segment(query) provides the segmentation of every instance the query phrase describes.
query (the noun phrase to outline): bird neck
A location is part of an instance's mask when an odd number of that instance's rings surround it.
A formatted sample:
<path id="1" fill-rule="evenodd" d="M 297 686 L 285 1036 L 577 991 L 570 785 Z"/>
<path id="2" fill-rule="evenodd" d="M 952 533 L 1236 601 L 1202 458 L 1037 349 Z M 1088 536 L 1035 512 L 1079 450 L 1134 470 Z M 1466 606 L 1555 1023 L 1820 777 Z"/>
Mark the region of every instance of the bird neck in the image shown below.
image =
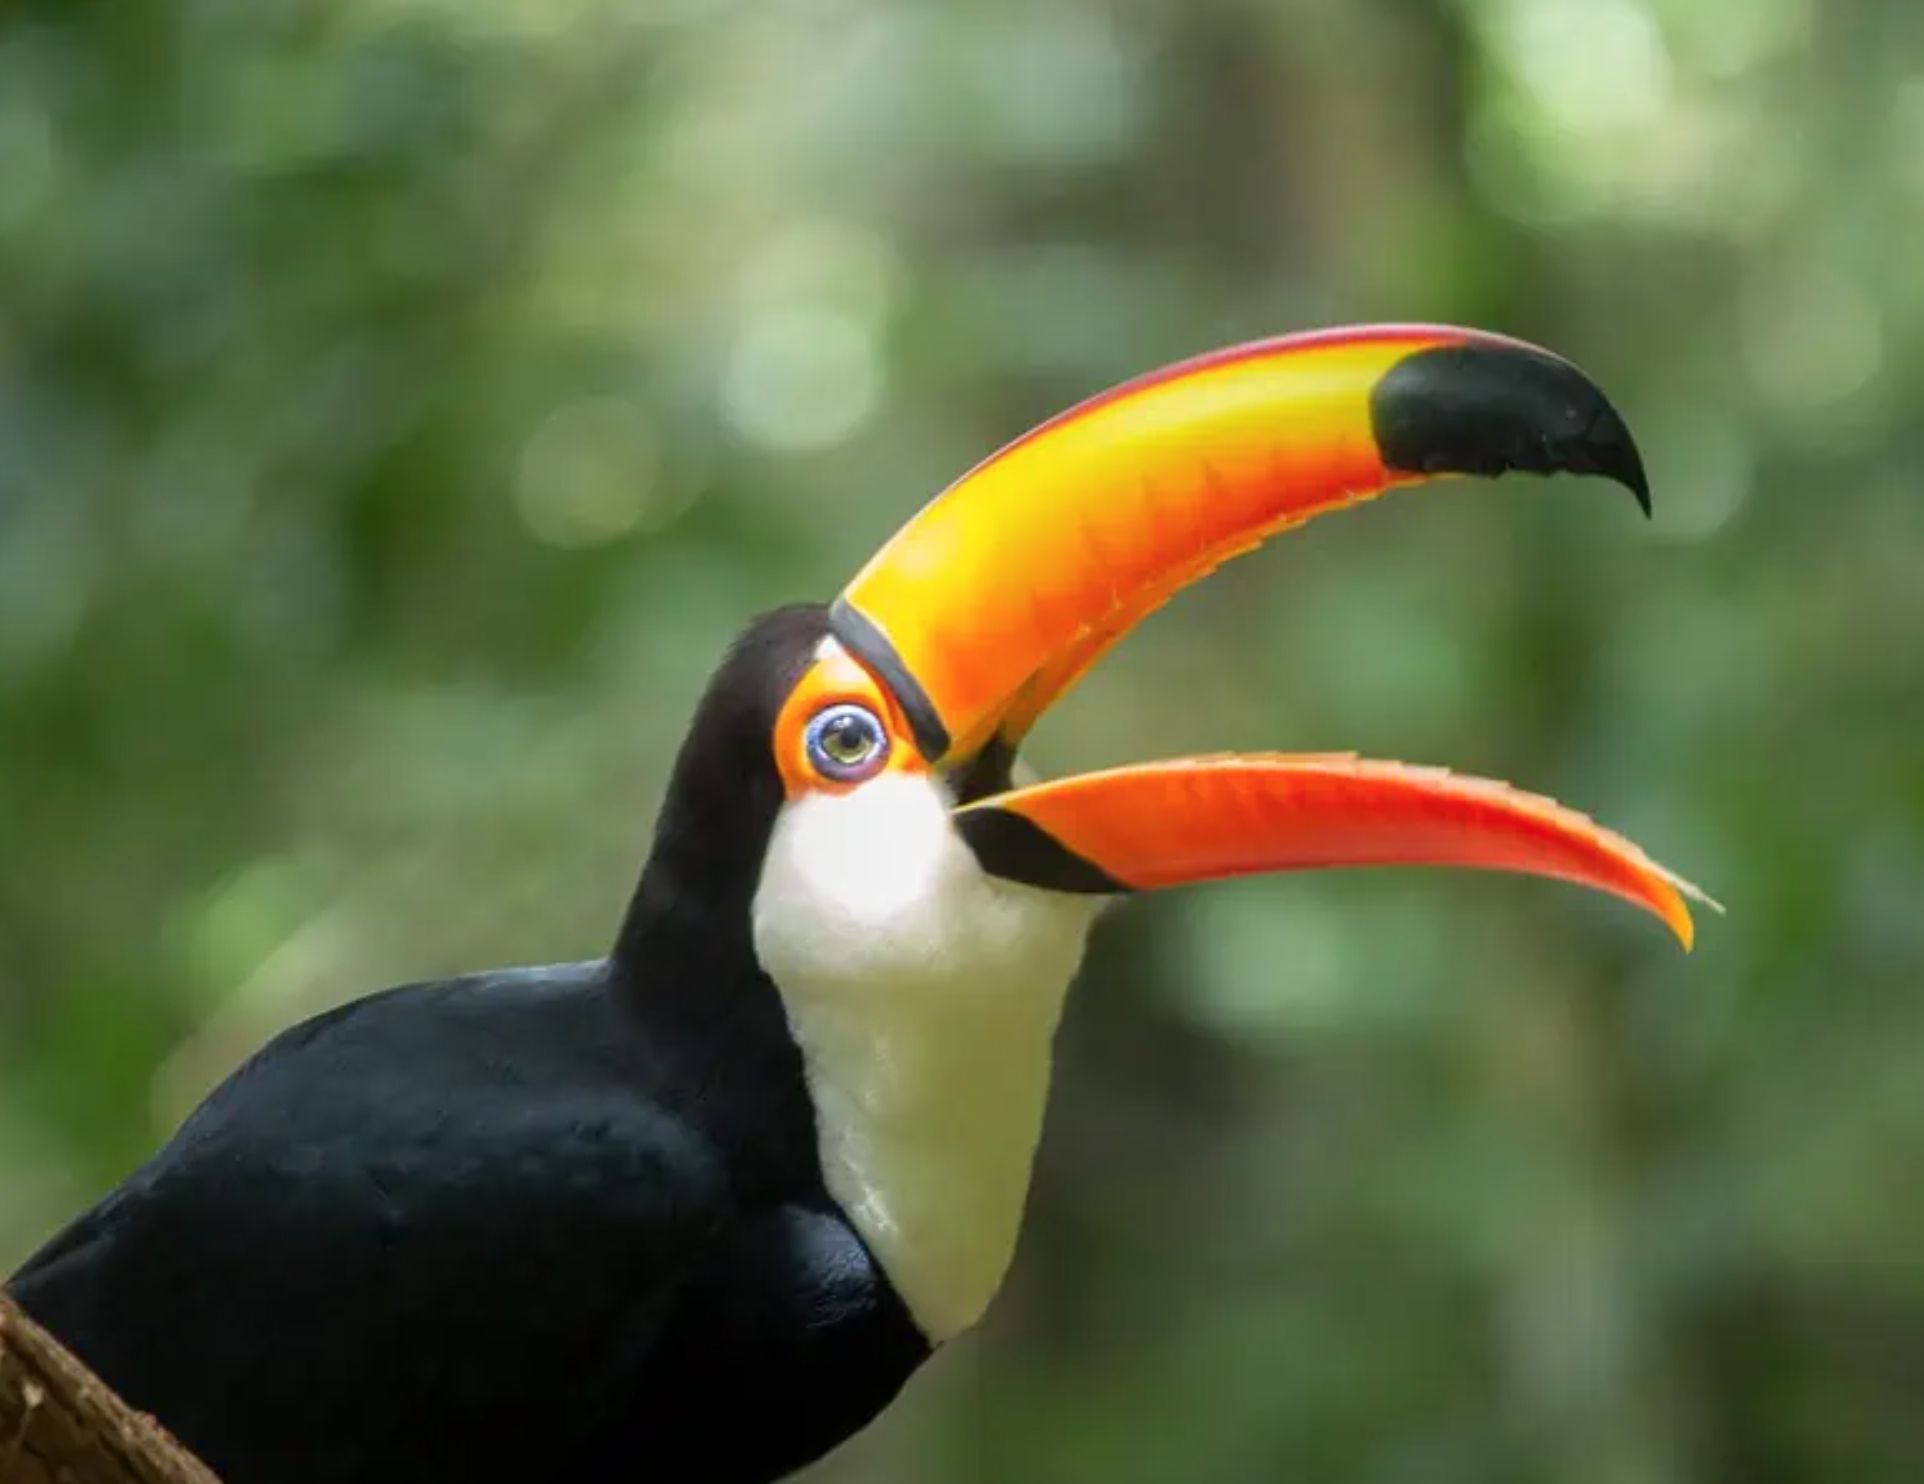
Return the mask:
<path id="1" fill-rule="evenodd" d="M 1055 1031 L 1100 901 L 998 881 L 985 875 L 950 823 L 950 801 L 943 791 L 908 778 L 871 784 L 847 799 L 810 798 L 785 807 L 774 828 L 752 908 L 756 956 L 777 986 L 806 1067 L 826 1186 L 868 1243 L 925 1335 L 938 1344 L 976 1323 L 998 1290 L 1015 1250 L 1047 1102 Z"/>
<path id="2" fill-rule="evenodd" d="M 745 1200 L 820 1202 L 826 1194 L 817 1155 L 815 1116 L 800 1052 L 791 1034 L 778 991 L 755 960 L 747 933 L 745 904 L 730 909 L 724 892 L 680 879 L 671 867 L 651 862 L 634 893 L 609 962 L 609 989 L 646 1052 L 651 1089 L 714 1146 L 729 1168 L 734 1186 Z"/>
<path id="3" fill-rule="evenodd" d="M 976 997 L 958 996 L 937 1008 L 909 1003 L 885 1010 L 828 994 L 788 993 L 790 1027 L 802 1049 L 817 1124 L 818 1154 L 827 1188 L 864 1238 L 926 1337 L 939 1345 L 975 1325 L 1000 1289 L 1017 1247 L 1050 1088 L 1053 1037 L 1071 971 L 1047 962 Z"/>

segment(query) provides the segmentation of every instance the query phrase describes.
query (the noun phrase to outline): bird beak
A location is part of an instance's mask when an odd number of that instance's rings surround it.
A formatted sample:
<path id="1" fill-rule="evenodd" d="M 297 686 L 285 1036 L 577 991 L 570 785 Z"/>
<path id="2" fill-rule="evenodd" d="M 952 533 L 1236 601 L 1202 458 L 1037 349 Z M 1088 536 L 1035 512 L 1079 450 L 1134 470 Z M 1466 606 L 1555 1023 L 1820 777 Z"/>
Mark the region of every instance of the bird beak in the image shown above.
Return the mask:
<path id="1" fill-rule="evenodd" d="M 991 748 L 1011 756 L 1034 723 L 1106 649 L 1179 590 L 1279 531 L 1397 487 L 1455 475 L 1595 473 L 1626 487 L 1648 513 L 1649 493 L 1639 453 L 1620 415 L 1584 373 L 1540 347 L 1483 332 L 1439 326 L 1370 326 L 1264 340 L 1178 363 L 1127 382 L 1055 417 L 984 461 L 931 501 L 877 552 L 831 606 L 832 632 L 893 694 L 928 765 L 955 771 Z M 1009 790 L 959 805 L 955 823 L 989 873 L 1058 890 L 1116 893 L 1258 872 L 1363 864 L 1442 864 L 1553 876 L 1614 893 L 1658 915 L 1688 948 L 1693 931 L 1685 896 L 1709 900 L 1620 838 L 1553 802 L 1439 770 L 1339 756 L 1226 756 L 1168 760 Z"/>

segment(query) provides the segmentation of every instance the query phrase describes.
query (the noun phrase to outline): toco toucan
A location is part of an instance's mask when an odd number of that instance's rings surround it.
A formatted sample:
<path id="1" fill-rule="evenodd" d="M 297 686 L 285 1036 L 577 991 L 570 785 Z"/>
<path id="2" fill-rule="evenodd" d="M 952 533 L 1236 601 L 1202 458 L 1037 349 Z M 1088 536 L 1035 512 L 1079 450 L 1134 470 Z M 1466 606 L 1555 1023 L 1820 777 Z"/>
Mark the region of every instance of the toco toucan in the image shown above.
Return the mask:
<path id="1" fill-rule="evenodd" d="M 1693 887 L 1581 815 L 1494 782 L 1345 754 L 1205 756 L 1021 784 L 1015 757 L 1032 725 L 1113 642 L 1211 567 L 1314 515 L 1442 475 L 1601 474 L 1650 503 L 1641 457 L 1620 415 L 1587 376 L 1546 350 L 1490 333 L 1438 326 L 1368 326 L 1262 340 L 1177 363 L 1101 393 L 1004 447 L 923 506 L 833 600 L 768 611 L 735 638 L 695 707 L 633 896 L 605 958 L 394 987 L 310 1018 L 273 1038 L 217 1088 L 152 1158 L 57 1234 L 9 1282 L 15 1299 L 136 1407 L 150 1412 L 232 1484 L 755 1484 L 788 1476 L 871 1422 L 932 1352 L 985 1314 L 1014 1252 L 1049 1088 L 1053 1032 L 1104 904 L 1136 892 L 1252 872 L 1375 864 L 1448 864 L 1556 877 L 1613 893 L 1654 913 L 1689 947 Z"/>

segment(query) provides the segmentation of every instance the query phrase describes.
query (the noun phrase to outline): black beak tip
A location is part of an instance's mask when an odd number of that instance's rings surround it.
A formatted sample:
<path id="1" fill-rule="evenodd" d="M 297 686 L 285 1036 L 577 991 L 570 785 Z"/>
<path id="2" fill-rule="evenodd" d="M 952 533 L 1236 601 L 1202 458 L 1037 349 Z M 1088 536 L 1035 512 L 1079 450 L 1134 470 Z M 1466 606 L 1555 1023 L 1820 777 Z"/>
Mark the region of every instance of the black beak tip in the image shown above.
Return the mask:
<path id="1" fill-rule="evenodd" d="M 1630 490 L 1646 518 L 1653 518 L 1653 503 L 1648 479 L 1640 454 L 1625 428 L 1623 434 L 1623 456 L 1615 467 L 1599 471 L 1616 480 Z"/>
<path id="2" fill-rule="evenodd" d="M 1508 472 L 1597 474 L 1629 489 L 1647 518 L 1652 514 L 1651 492 L 1642 457 L 1624 419 L 1601 390 L 1575 366 L 1546 352 L 1523 345 L 1469 342 L 1430 347 L 1403 358 L 1384 375 L 1371 394 L 1372 426 L 1381 457 L 1391 470 L 1430 476 L 1450 474 L 1497 476 Z"/>

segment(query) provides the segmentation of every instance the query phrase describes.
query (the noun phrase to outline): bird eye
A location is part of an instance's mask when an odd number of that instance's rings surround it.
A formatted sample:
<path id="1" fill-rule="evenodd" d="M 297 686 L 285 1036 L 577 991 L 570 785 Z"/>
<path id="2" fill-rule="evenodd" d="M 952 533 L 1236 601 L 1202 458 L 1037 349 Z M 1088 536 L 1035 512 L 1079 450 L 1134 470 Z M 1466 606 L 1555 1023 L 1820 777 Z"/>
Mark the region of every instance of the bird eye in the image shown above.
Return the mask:
<path id="1" fill-rule="evenodd" d="M 806 734 L 806 744 L 811 764 L 825 776 L 842 781 L 857 781 L 870 776 L 880 768 L 888 753 L 888 739 L 882 724 L 873 713 L 858 705 L 844 703 L 827 707 L 810 721 Z"/>

